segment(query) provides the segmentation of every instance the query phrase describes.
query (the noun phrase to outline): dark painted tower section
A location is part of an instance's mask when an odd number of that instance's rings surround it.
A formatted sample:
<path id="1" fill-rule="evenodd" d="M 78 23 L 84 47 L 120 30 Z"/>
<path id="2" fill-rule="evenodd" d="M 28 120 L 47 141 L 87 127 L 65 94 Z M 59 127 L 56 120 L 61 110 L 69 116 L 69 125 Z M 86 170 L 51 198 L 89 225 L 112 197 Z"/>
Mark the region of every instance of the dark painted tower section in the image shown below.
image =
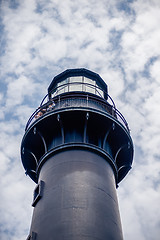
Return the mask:
<path id="1" fill-rule="evenodd" d="M 21 150 L 22 162 L 26 172 L 37 185 L 34 191 L 34 197 L 32 205 L 34 209 L 30 233 L 27 239 L 48 240 L 112 240 L 119 240 L 123 239 L 119 212 L 116 191 L 117 184 L 126 176 L 131 167 L 133 156 L 133 146 L 127 123 L 121 113 L 117 110 L 113 101 L 108 94 L 107 86 L 99 75 L 86 69 L 69 69 L 55 77 L 48 88 L 48 93 L 37 110 L 32 115 L 27 124 L 25 134 L 22 141 Z"/>

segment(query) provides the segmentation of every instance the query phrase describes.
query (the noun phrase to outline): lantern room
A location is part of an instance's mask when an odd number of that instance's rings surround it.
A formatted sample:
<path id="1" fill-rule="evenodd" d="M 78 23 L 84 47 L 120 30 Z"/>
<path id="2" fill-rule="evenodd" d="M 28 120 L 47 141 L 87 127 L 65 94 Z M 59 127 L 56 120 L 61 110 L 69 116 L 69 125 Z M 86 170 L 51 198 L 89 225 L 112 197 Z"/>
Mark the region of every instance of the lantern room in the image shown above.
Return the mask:
<path id="1" fill-rule="evenodd" d="M 107 99 L 108 94 L 107 91 L 107 86 L 101 77 L 97 74 L 89 70 L 82 68 L 78 68 L 80 69 L 69 69 L 56 76 L 51 83 L 48 89 L 48 94 L 49 98 L 52 98 L 58 95 L 66 93 L 75 92 L 84 92 L 96 95 L 105 99 Z"/>

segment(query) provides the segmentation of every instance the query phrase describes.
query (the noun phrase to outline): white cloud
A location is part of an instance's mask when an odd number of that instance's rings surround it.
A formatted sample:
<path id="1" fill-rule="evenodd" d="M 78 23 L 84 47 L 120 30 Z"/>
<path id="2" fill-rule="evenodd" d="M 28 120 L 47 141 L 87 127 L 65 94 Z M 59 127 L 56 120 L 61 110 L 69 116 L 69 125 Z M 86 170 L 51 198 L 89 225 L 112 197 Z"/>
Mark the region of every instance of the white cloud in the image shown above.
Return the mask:
<path id="1" fill-rule="evenodd" d="M 156 82 L 160 84 L 160 73 L 159 75 L 160 71 L 160 60 L 155 61 L 157 62 L 153 62 L 155 63 L 151 66 L 150 71 L 151 76 Z"/>
<path id="2" fill-rule="evenodd" d="M 159 50 L 160 32 L 159 27 L 158 29 L 157 24 L 160 20 L 160 7 L 157 0 L 157 7 L 154 3 L 152 6 L 151 2 L 146 4 L 141 1 L 138 1 L 132 4 L 136 13 L 136 18 L 134 22 L 130 25 L 123 35 L 122 40 L 123 53 L 124 55 L 123 59 L 125 64 L 126 70 L 127 74 L 128 73 L 127 77 L 129 76 L 131 71 L 143 71 L 145 65 L 150 58 L 154 56 L 159 56 Z M 134 78 L 132 78 L 133 82 Z"/>

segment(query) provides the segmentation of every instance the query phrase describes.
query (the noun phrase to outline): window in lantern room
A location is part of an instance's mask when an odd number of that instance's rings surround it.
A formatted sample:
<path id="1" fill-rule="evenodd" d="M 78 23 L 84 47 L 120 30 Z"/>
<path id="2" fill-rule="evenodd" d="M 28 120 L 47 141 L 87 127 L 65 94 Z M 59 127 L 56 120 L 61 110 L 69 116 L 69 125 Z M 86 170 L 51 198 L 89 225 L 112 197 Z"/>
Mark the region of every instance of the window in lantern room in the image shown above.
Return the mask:
<path id="1" fill-rule="evenodd" d="M 57 84 L 57 88 L 56 95 L 62 94 L 63 93 L 68 92 L 68 78 L 66 78 L 66 79 L 62 81 Z"/>
<path id="2" fill-rule="evenodd" d="M 82 82 L 83 77 L 81 76 L 78 76 L 74 77 L 70 77 L 69 80 L 69 91 L 83 91 L 82 86 L 83 83 Z"/>
<path id="3" fill-rule="evenodd" d="M 84 83 L 85 90 L 83 91 L 88 92 L 95 94 L 95 81 L 89 78 L 85 77 L 84 76 L 84 81 L 85 85 Z"/>

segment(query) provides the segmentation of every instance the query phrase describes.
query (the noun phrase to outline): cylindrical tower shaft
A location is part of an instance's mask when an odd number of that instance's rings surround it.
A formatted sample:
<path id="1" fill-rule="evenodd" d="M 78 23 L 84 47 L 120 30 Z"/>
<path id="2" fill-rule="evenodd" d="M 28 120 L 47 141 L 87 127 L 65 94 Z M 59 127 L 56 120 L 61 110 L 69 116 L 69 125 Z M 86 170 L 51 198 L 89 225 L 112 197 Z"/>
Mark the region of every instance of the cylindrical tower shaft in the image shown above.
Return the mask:
<path id="1" fill-rule="evenodd" d="M 46 239 L 50 240 L 54 239 L 59 240 L 74 240 L 109 239 L 122 240 L 122 233 L 115 186 L 115 179 L 113 170 L 102 154 L 97 152 L 92 149 L 68 146 L 68 148 L 61 150 L 47 160 L 42 167 L 39 176 L 39 183 L 41 180 L 44 184 L 42 191 L 42 197 L 35 207 L 31 227 L 31 232 L 37 232 L 37 240 L 42 240 Z"/>

